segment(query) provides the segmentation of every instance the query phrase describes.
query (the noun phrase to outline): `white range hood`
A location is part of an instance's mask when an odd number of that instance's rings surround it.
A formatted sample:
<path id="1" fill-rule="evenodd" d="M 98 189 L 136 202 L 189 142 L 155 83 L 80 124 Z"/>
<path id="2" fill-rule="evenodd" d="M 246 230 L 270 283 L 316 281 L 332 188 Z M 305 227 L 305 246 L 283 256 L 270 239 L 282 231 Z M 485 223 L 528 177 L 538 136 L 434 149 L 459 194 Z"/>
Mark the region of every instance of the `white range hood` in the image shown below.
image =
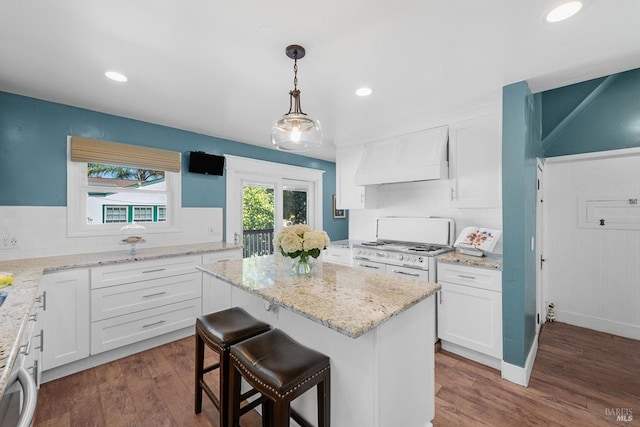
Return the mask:
<path id="1" fill-rule="evenodd" d="M 432 180 L 448 178 L 448 126 L 439 127 L 366 144 L 362 157 L 355 176 L 355 184 L 362 186 L 406 182 Z"/>

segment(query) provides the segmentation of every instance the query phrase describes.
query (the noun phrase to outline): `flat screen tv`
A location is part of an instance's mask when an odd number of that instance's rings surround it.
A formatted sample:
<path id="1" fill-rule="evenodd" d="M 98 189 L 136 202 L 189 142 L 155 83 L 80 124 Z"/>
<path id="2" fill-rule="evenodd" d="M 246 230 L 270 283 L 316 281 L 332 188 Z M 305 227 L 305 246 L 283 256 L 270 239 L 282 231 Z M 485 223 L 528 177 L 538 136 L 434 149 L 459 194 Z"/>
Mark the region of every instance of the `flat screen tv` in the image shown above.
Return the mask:
<path id="1" fill-rule="evenodd" d="M 222 176 L 224 171 L 225 157 L 206 153 L 198 151 L 192 151 L 189 155 L 189 172 L 194 173 L 198 173 L 211 175 Z"/>

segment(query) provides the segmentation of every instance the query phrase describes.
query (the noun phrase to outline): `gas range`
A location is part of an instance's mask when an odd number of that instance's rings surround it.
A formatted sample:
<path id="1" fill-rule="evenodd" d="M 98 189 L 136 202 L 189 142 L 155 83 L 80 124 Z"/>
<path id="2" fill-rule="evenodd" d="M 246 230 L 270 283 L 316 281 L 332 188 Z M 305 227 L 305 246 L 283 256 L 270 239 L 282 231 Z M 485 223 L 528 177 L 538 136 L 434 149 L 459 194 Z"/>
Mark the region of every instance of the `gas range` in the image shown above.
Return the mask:
<path id="1" fill-rule="evenodd" d="M 385 263 L 387 264 L 428 270 L 429 266 L 428 258 L 453 250 L 452 247 L 410 242 L 382 241 L 376 241 L 372 242 L 365 242 L 359 245 L 355 245 L 353 250 L 354 258 Z"/>
<path id="2" fill-rule="evenodd" d="M 455 225 L 453 219 L 443 218 L 418 218 L 388 217 L 377 219 L 377 240 L 354 245 L 353 252 L 354 266 L 367 270 L 419 277 L 434 282 L 436 281 L 436 256 L 453 250 L 453 243 L 455 239 Z"/>

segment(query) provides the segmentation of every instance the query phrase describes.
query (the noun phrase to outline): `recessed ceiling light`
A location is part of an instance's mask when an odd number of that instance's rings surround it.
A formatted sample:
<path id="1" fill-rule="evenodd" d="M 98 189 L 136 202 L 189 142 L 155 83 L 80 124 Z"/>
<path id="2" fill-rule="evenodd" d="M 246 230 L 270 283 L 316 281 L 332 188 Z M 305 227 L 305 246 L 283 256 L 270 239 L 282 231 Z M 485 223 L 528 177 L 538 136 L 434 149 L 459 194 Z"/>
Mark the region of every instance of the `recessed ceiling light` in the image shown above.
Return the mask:
<path id="1" fill-rule="evenodd" d="M 105 76 L 110 79 L 119 82 L 125 82 L 128 80 L 127 77 L 120 73 L 113 71 L 107 71 L 106 73 L 105 71 Z"/>
<path id="2" fill-rule="evenodd" d="M 361 97 L 368 96 L 372 93 L 372 89 L 368 87 L 362 87 L 358 89 L 355 91 L 356 95 L 361 96 Z"/>
<path id="3" fill-rule="evenodd" d="M 552 23 L 561 21 L 569 18 L 578 13 L 582 9 L 583 5 L 582 1 L 571 1 L 560 4 L 547 13 L 545 16 L 546 21 Z"/>

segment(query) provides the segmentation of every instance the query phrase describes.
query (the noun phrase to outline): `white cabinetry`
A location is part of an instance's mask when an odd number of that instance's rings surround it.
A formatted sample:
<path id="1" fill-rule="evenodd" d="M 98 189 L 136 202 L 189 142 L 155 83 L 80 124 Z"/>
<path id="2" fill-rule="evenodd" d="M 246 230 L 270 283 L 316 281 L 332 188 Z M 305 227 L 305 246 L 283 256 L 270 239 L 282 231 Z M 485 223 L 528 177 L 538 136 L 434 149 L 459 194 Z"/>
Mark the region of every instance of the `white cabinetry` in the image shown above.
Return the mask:
<path id="1" fill-rule="evenodd" d="M 449 160 L 450 168 L 449 173 L 451 185 L 451 206 L 458 208 L 500 208 L 502 203 L 501 174 L 501 156 L 502 148 L 501 125 L 501 115 L 498 111 L 475 118 L 454 123 L 450 125 L 449 147 L 450 153 Z"/>
<path id="2" fill-rule="evenodd" d="M 502 358 L 502 311 L 501 272 L 497 270 L 443 263 L 438 263 L 438 282 L 442 287 L 439 293 L 438 304 L 438 336 L 442 341 L 443 349 L 453 352 L 499 369 Z"/>
<path id="3" fill-rule="evenodd" d="M 89 288 L 89 270 L 83 269 L 44 274 L 40 282 L 40 289 L 46 296 L 46 307 L 43 311 L 41 317 L 43 335 L 41 345 L 43 345 L 42 364 L 43 370 L 54 368 L 89 356 L 90 346 L 90 311 Z"/>
<path id="4" fill-rule="evenodd" d="M 91 354 L 96 354 L 191 326 L 201 311 L 202 274 L 194 269 L 201 260 L 200 256 L 188 256 L 121 264 L 91 269 Z"/>
<path id="5" fill-rule="evenodd" d="M 26 335 L 26 344 L 20 351 L 25 357 L 23 362 L 23 366 L 32 377 L 37 387 L 39 388 L 42 367 L 43 337 L 43 331 L 42 312 L 45 306 L 44 299 L 44 293 L 41 292 L 36 299 L 34 306 L 30 315 Z"/>
<path id="6" fill-rule="evenodd" d="M 322 260 L 325 262 L 327 262 L 349 266 L 353 265 L 352 264 L 352 255 L 351 248 L 347 246 L 330 245 L 327 249 L 323 251 Z"/>
<path id="7" fill-rule="evenodd" d="M 215 278 L 208 274 L 203 274 L 202 301 L 202 313 L 206 314 L 225 309 L 231 307 L 231 291 L 229 285 L 225 286 L 223 285 L 217 286 L 214 284 Z M 203 265 L 232 260 L 238 260 L 242 259 L 242 249 L 217 252 L 203 255 L 202 260 Z"/>
<path id="8" fill-rule="evenodd" d="M 336 151 L 336 209 L 353 209 L 376 208 L 377 198 L 377 188 L 368 186 L 359 186 L 355 185 L 355 175 L 361 158 L 364 151 L 364 145 L 341 148 Z"/>

